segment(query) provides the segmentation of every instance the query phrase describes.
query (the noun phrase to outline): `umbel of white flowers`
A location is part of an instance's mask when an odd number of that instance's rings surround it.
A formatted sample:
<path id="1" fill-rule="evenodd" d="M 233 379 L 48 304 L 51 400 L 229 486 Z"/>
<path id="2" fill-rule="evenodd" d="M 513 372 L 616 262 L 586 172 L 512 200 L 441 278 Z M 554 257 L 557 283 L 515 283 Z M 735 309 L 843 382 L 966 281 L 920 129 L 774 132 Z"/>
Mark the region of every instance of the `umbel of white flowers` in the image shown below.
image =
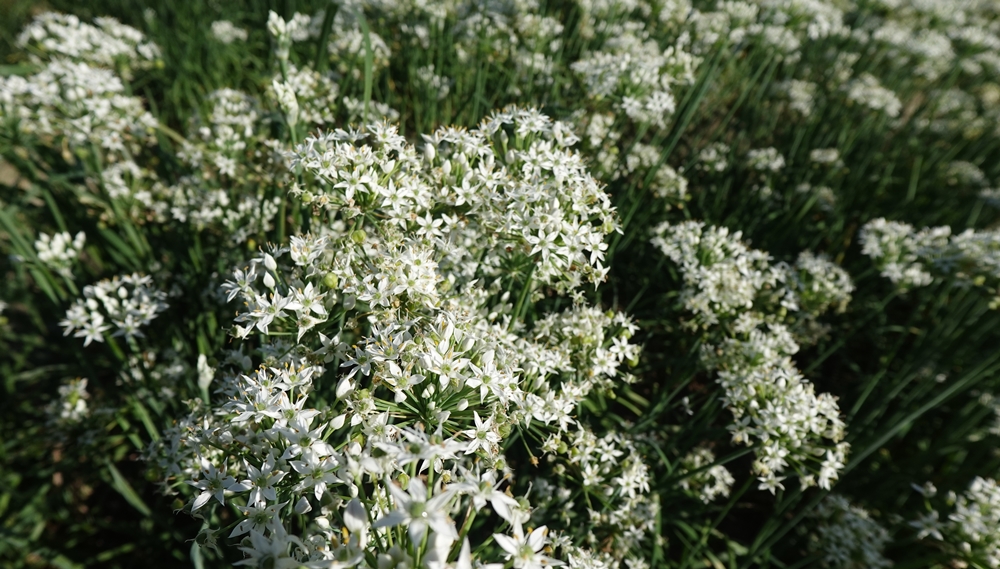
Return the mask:
<path id="1" fill-rule="evenodd" d="M 374 557 L 381 566 L 470 564 L 469 532 L 476 520 L 495 516 L 495 546 L 479 555 L 509 560 L 515 567 L 536 568 L 561 564 L 546 548 L 575 563 L 621 561 L 652 529 L 658 503 L 649 496 L 649 474 L 638 444 L 621 434 L 598 435 L 574 417 L 577 406 L 594 390 L 608 390 L 627 377 L 619 368 L 638 357 L 638 347 L 629 341 L 637 327 L 625 316 L 588 307 L 576 293 L 571 309 L 539 315 L 531 330 L 522 323 L 525 307 L 543 287 L 566 292 L 603 279 L 603 237 L 616 228 L 613 207 L 571 146 L 576 140 L 564 126 L 531 109 L 510 108 L 493 115 L 473 132 L 445 127 L 426 137 L 420 153 L 386 123 L 310 137 L 293 151 L 290 163 L 304 175 L 291 193 L 312 207 L 311 233 L 292 236 L 287 245 L 269 248 L 236 272 L 223 288 L 228 298 L 242 302 L 232 332 L 238 338 L 261 336 L 261 347 L 250 354 L 238 348 L 222 359 L 212 383 L 221 397 L 211 405 L 200 405 L 149 452 L 165 475 L 189 483 L 192 513 L 232 503 L 247 515 L 227 536 L 240 539 L 246 565 L 354 566 Z M 542 508 L 592 516 L 584 528 L 567 523 L 563 532 L 528 526 L 532 508 L 527 496 L 513 495 L 518 473 L 511 469 L 503 451 L 514 438 L 522 439 L 546 473 L 535 500 Z M 600 510 L 578 508 L 565 500 L 579 489 L 602 495 Z M 211 528 L 203 538 L 216 542 L 219 529 Z"/>
<path id="2" fill-rule="evenodd" d="M 781 474 L 790 467 L 805 486 L 816 484 L 828 490 L 843 467 L 849 445 L 843 441 L 844 427 L 835 398 L 826 393 L 816 394 L 814 386 L 799 373 L 790 357 L 800 349 L 791 324 L 808 324 L 830 307 L 844 308 L 854 288 L 847 273 L 829 261 L 805 252 L 794 266 L 772 263 L 767 253 L 749 248 L 740 241 L 741 234 L 691 221 L 678 224 L 664 223 L 654 229 L 653 243 L 680 267 L 683 280 L 680 303 L 695 316 L 688 326 L 707 332 L 701 359 L 708 368 L 718 371 L 718 380 L 725 393 L 723 400 L 736 420 L 730 427 L 734 442 L 759 445 L 753 469 L 760 479 L 760 488 L 772 491 L 783 487 Z M 801 313 L 798 323 L 784 315 Z M 822 456 L 818 470 L 815 466 L 817 456 Z M 715 477 L 726 480 L 720 472 Z"/>

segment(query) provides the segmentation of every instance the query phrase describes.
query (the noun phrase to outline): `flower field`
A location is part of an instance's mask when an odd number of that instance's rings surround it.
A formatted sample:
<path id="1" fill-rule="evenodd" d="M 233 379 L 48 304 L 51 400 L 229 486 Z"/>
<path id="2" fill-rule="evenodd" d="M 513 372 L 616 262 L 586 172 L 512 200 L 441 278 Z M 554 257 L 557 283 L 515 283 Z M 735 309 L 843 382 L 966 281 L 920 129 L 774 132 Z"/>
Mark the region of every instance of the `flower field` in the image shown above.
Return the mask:
<path id="1" fill-rule="evenodd" d="M 551 567 L 645 569 L 951 569 L 1000 567 L 1000 4 L 991 0 L 244 0 L 227 2 L 0 0 L 0 526 L 0 566 L 26 568 L 541 569 Z"/>

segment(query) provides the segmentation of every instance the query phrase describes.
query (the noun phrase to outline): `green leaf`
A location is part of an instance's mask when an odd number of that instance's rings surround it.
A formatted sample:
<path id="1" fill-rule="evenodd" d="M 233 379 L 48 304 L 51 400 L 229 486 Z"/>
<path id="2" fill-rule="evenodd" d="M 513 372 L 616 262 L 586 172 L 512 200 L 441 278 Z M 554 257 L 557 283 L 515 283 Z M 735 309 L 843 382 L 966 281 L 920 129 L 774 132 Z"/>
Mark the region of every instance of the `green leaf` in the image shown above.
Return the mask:
<path id="1" fill-rule="evenodd" d="M 363 99 L 364 103 L 363 118 L 363 122 L 367 124 L 368 120 L 368 111 L 372 93 L 373 77 L 373 50 L 371 46 L 371 41 L 369 28 L 365 17 L 362 10 L 359 8 L 356 13 L 363 35 L 365 51 L 364 70 L 364 94 Z"/>
<path id="2" fill-rule="evenodd" d="M 106 465 L 112 477 L 112 487 L 125 498 L 128 503 L 145 516 L 149 517 L 152 513 L 149 507 L 147 506 L 120 472 L 111 462 L 107 462 Z"/>

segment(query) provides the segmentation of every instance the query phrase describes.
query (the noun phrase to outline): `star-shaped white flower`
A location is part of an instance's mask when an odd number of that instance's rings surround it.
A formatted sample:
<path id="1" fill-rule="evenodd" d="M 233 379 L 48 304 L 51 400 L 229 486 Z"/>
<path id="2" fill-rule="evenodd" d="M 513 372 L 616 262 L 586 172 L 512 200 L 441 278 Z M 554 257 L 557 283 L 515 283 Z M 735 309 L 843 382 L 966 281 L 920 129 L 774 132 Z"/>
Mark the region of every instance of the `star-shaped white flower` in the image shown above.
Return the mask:
<path id="1" fill-rule="evenodd" d="M 425 534 L 429 528 L 441 536 L 449 538 L 453 542 L 458 539 L 458 533 L 447 515 L 448 505 L 453 496 L 453 491 L 444 491 L 430 498 L 425 485 L 419 478 L 412 478 L 409 483 L 408 491 L 405 491 L 387 479 L 385 483 L 395 503 L 396 509 L 374 523 L 373 528 L 390 527 L 402 524 L 406 525 L 412 543 L 417 546 L 422 543 Z"/>
<path id="2" fill-rule="evenodd" d="M 564 564 L 563 562 L 538 553 L 545 547 L 547 531 L 547 526 L 541 526 L 530 532 L 525 536 L 520 525 L 515 525 L 513 537 L 502 534 L 492 534 L 498 545 L 507 552 L 507 560 L 513 560 L 514 569 L 543 569 Z"/>

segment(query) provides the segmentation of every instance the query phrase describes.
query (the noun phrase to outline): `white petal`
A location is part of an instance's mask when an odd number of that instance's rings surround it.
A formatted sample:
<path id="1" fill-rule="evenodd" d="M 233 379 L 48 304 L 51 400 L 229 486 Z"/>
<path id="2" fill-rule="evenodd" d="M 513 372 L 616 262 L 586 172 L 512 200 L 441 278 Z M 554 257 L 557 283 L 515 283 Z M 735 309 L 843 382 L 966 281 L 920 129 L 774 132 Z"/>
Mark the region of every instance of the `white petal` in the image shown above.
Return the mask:
<path id="1" fill-rule="evenodd" d="M 543 525 L 531 532 L 527 538 L 527 543 L 533 551 L 537 552 L 541 550 L 544 544 L 547 531 L 547 527 Z"/>
<path id="2" fill-rule="evenodd" d="M 193 512 L 204 506 L 212 497 L 212 492 L 208 491 L 204 491 L 196 497 L 192 506 L 192 512 Z"/>
<path id="3" fill-rule="evenodd" d="M 516 555 L 518 548 L 518 543 L 512 538 L 503 534 L 492 534 L 495 540 L 499 546 L 511 555 Z"/>
<path id="4" fill-rule="evenodd" d="M 345 524 L 349 531 L 353 533 L 359 532 L 365 529 L 368 525 L 367 514 L 364 507 L 356 497 L 350 501 L 345 509 L 344 518 Z"/>

